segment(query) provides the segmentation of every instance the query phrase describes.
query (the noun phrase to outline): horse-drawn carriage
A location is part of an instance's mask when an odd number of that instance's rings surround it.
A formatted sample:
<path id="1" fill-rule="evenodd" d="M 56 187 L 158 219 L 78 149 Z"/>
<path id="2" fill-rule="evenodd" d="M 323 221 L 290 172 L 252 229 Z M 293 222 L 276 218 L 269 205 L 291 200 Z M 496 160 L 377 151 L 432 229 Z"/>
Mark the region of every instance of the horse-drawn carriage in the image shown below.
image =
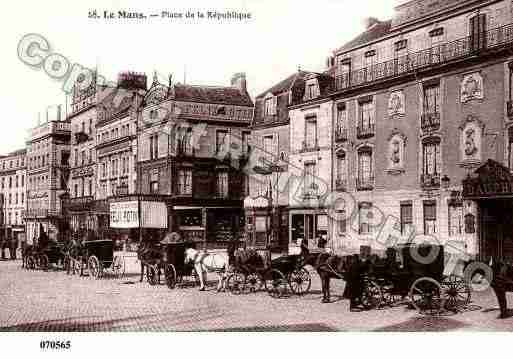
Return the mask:
<path id="1" fill-rule="evenodd" d="M 41 246 L 37 245 L 26 248 L 23 257 L 23 261 L 26 268 L 32 270 L 36 269 L 47 270 L 51 264 L 59 265 L 57 264 L 64 264 L 64 260 L 65 256 L 64 251 L 64 245 L 61 243 L 50 241 L 47 245 Z"/>
<path id="2" fill-rule="evenodd" d="M 246 249 L 240 250 L 235 254 L 233 269 L 227 280 L 227 286 L 231 293 L 238 294 L 245 292 L 255 292 L 264 288 L 272 297 L 281 297 L 289 293 L 289 288 L 292 293 L 299 295 L 306 294 L 310 290 L 311 284 L 311 275 L 305 267 L 307 263 L 303 257 L 299 255 L 285 255 L 271 260 L 268 252 L 265 258 L 254 249 Z"/>
<path id="3" fill-rule="evenodd" d="M 407 297 L 410 304 L 421 313 L 435 315 L 445 310 L 457 312 L 469 303 L 471 295 L 470 286 L 463 277 L 455 274 L 444 275 L 444 251 L 443 246 L 435 245 L 408 245 L 400 248 L 402 260 L 402 267 L 390 260 L 378 260 L 373 263 L 368 263 L 363 273 L 362 304 L 368 309 L 397 304 Z"/>
<path id="4" fill-rule="evenodd" d="M 158 243 L 153 243 L 147 242 L 142 244 L 138 252 L 138 257 L 141 263 L 141 282 L 143 278 L 144 267 L 146 270 L 146 277 L 149 284 L 154 285 L 160 284 L 160 276 L 163 271 L 165 283 L 172 290 L 176 285 L 184 283 L 185 277 L 192 277 L 194 283 L 197 283 L 197 275 L 192 265 L 185 262 L 185 250 L 190 244 L 180 241 L 179 237 L 173 236 L 168 236 Z"/>
<path id="5" fill-rule="evenodd" d="M 98 279 L 103 277 L 105 271 L 109 270 L 113 273 L 115 277 L 120 277 L 124 275 L 125 269 L 125 264 L 123 256 L 114 256 L 114 241 L 107 239 L 102 239 L 98 240 L 87 240 L 77 244 L 70 246 L 66 260 L 68 273 L 83 275 L 86 269 L 91 279 Z"/>

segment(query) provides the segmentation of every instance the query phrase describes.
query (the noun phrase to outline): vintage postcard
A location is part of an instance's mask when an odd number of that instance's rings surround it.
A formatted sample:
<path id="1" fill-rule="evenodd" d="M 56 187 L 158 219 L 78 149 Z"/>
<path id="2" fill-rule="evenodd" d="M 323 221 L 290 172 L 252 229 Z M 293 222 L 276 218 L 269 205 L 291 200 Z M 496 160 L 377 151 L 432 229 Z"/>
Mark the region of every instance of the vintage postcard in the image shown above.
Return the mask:
<path id="1" fill-rule="evenodd" d="M 0 136 L 0 331 L 9 339 L 12 332 L 39 332 L 36 347 L 39 352 L 72 352 L 75 332 L 164 332 L 176 340 L 182 332 L 507 332 L 513 330 L 513 58 L 513 1 L 507 0 L 319 0 L 315 2 L 280 0 L 38 2 L 19 0 L 5 9 L 2 34 L 4 80 L 0 98 L 5 115 Z"/>

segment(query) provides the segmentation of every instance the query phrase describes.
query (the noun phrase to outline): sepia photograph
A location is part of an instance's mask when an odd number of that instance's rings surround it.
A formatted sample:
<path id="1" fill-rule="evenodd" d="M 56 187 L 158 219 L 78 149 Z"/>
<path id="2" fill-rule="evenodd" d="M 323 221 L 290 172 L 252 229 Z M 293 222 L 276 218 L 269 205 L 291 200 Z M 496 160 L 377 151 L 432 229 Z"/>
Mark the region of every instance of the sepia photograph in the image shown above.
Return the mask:
<path id="1" fill-rule="evenodd" d="M 11 337 L 39 352 L 72 352 L 75 339 L 83 349 L 102 340 L 101 332 L 133 334 L 112 340 L 129 341 L 135 332 L 153 341 L 163 332 L 167 341 L 196 340 L 206 334 L 213 343 L 226 332 L 241 347 L 265 338 L 279 342 L 279 333 L 297 333 L 286 342 L 304 345 L 320 332 L 359 332 L 356 342 L 365 347 L 371 331 L 386 346 L 385 333 L 402 333 L 398 343 L 413 333 L 438 333 L 441 341 L 456 333 L 509 333 L 513 329 L 513 0 L 341 0 L 297 1 L 243 0 L 38 2 L 22 0 L 5 7 L 1 34 L 3 78 L 0 100 L 4 113 L 0 144 L 0 344 L 7 346 Z M 331 336 L 332 341 L 352 341 L 351 336 Z"/>

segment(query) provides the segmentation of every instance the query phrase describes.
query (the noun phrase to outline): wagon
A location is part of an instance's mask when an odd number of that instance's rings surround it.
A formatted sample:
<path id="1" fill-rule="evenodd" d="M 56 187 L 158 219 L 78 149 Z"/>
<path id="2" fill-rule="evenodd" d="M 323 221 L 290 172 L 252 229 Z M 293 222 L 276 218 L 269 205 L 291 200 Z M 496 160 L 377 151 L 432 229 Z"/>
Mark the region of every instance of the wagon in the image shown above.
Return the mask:
<path id="1" fill-rule="evenodd" d="M 84 241 L 80 247 L 74 248 L 71 252 L 69 260 L 71 269 L 75 274 L 76 272 L 83 274 L 84 269 L 87 269 L 90 278 L 95 279 L 103 278 L 105 271 L 109 270 L 117 277 L 121 277 L 125 271 L 125 264 L 123 256 L 114 256 L 114 242 L 109 239 L 102 239 L 100 240 L 92 240 Z"/>
<path id="2" fill-rule="evenodd" d="M 374 308 L 394 305 L 407 298 L 409 304 L 423 314 L 435 315 L 447 310 L 455 312 L 459 311 L 470 302 L 471 293 L 469 285 L 464 278 L 454 274 L 444 275 L 444 248 L 440 245 L 408 245 L 401 248 L 401 255 L 403 259 L 403 264 L 402 268 L 392 263 L 381 261 L 371 264 L 363 277 L 363 283 L 362 304 L 368 308 Z"/>
<path id="3" fill-rule="evenodd" d="M 177 284 L 185 284 L 185 278 L 190 277 L 194 283 L 198 283 L 198 277 L 192 264 L 185 264 L 185 251 L 187 244 L 184 242 L 180 242 L 169 240 L 166 238 L 159 243 L 158 251 L 154 252 L 156 255 L 145 259 L 141 259 L 142 263 L 148 268 L 146 274 L 148 282 L 152 285 L 160 284 L 160 274 L 163 270 L 165 283 L 170 289 L 175 288 Z"/>
<path id="4" fill-rule="evenodd" d="M 34 247 L 27 253 L 26 264 L 26 269 L 38 269 L 47 270 L 51 264 L 55 264 L 55 265 L 64 263 L 64 246 L 60 243 L 50 242 L 49 245 L 44 248 Z"/>
<path id="5" fill-rule="evenodd" d="M 227 279 L 227 286 L 231 293 L 238 294 L 245 292 L 255 292 L 263 288 L 273 297 L 282 297 L 291 290 L 294 294 L 301 295 L 309 292 L 311 285 L 311 277 L 305 266 L 303 259 L 300 255 L 286 255 L 270 260 L 255 260 L 252 262 L 240 263 L 236 264 L 232 272 Z"/>

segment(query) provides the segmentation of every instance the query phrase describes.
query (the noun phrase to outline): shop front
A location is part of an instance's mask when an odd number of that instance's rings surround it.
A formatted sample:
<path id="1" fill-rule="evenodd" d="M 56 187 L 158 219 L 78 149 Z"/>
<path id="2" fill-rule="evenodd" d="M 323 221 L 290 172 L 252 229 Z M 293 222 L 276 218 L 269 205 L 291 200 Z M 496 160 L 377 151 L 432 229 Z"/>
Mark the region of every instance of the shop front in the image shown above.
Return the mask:
<path id="1" fill-rule="evenodd" d="M 302 241 L 305 239 L 309 249 L 313 250 L 323 248 L 329 246 L 328 239 L 328 216 L 325 210 L 319 209 L 291 209 L 289 214 L 290 222 L 290 236 L 289 251 L 294 253 L 299 251 L 299 247 Z"/>
<path id="2" fill-rule="evenodd" d="M 513 261 L 513 177 L 508 169 L 499 163 L 489 159 L 486 163 L 479 168 L 470 176 L 463 180 L 463 198 L 466 200 L 471 200 L 476 202 L 478 209 L 478 215 L 477 224 L 475 218 L 468 214 L 464 219 L 467 232 L 477 230 L 479 239 L 478 250 L 478 258 L 486 261 L 492 257 Z"/>

